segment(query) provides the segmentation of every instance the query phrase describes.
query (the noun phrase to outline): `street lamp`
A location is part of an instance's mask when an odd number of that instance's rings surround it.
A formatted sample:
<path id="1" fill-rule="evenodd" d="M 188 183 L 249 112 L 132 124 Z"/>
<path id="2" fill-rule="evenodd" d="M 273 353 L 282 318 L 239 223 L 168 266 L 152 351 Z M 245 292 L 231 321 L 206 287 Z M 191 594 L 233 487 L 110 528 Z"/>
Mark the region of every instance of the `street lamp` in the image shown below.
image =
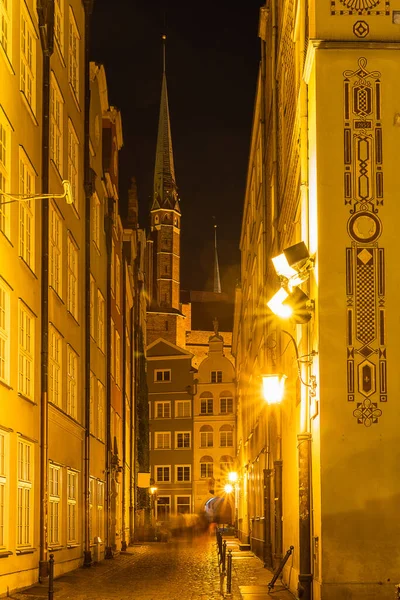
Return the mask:
<path id="1" fill-rule="evenodd" d="M 262 375 L 263 389 L 263 394 L 265 401 L 269 404 L 280 404 L 283 398 L 284 392 L 285 381 L 288 377 L 284 374 L 266 374 Z"/>
<path id="2" fill-rule="evenodd" d="M 155 506 L 158 488 L 155 486 L 151 486 L 149 490 L 150 491 L 151 509 L 151 527 L 155 526 L 156 512 L 156 506 Z"/>
<path id="3" fill-rule="evenodd" d="M 15 202 L 27 202 L 31 200 L 42 199 L 61 199 L 65 198 L 67 204 L 73 204 L 73 196 L 71 184 L 67 179 L 62 181 L 63 190 L 64 190 L 62 194 L 54 194 L 50 193 L 44 194 L 11 194 L 7 192 L 0 190 L 0 198 L 4 197 L 9 199 L 6 201 L 1 201 L 0 205 L 3 205 Z"/>

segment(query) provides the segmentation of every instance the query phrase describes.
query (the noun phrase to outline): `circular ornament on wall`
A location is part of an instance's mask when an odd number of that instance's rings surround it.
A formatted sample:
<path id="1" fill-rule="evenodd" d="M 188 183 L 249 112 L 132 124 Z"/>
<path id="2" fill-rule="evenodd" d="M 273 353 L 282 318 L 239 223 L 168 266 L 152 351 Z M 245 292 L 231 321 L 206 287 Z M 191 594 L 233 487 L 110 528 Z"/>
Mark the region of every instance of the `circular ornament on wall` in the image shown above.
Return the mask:
<path id="1" fill-rule="evenodd" d="M 358 20 L 353 26 L 353 33 L 359 38 L 365 38 L 369 33 L 369 27 L 368 23 L 362 20 Z"/>
<path id="2" fill-rule="evenodd" d="M 371 243 L 375 241 L 380 237 L 382 230 L 382 225 L 380 219 L 372 213 L 364 211 L 360 211 L 351 217 L 348 222 L 348 231 L 351 238 L 355 241 L 361 243 Z"/>

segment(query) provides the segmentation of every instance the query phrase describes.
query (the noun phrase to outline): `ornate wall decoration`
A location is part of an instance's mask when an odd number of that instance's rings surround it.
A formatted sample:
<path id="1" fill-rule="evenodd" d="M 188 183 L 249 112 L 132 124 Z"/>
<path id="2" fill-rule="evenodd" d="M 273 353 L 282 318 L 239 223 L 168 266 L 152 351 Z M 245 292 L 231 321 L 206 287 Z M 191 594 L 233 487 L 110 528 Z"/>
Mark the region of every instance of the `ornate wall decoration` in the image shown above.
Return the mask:
<path id="1" fill-rule="evenodd" d="M 385 319 L 385 260 L 384 249 L 379 247 L 378 242 L 382 232 L 382 223 L 378 212 L 383 203 L 383 163 L 381 105 L 381 72 L 367 70 L 367 59 L 362 57 L 358 61 L 358 68 L 353 71 L 347 69 L 344 73 L 344 202 L 349 208 L 350 216 L 347 223 L 347 231 L 352 244 L 346 249 L 347 336 L 347 400 L 357 404 L 353 414 L 359 424 L 367 426 L 377 423 L 382 411 L 377 404 L 387 400 L 386 342 Z"/>
<path id="2" fill-rule="evenodd" d="M 331 0 L 331 15 L 362 15 L 385 16 L 390 15 L 390 0 Z"/>
<path id="3" fill-rule="evenodd" d="M 361 38 L 365 38 L 369 33 L 369 26 L 367 22 L 362 20 L 357 20 L 353 26 L 353 32 L 356 37 Z"/>

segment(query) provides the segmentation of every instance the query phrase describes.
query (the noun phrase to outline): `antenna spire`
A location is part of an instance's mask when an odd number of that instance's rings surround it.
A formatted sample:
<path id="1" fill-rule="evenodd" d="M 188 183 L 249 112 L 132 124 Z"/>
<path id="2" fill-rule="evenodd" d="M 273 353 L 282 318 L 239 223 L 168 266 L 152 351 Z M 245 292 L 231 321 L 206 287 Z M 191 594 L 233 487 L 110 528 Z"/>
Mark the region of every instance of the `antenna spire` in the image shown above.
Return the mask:
<path id="1" fill-rule="evenodd" d="M 220 279 L 219 266 L 217 248 L 217 226 L 218 225 L 214 224 L 214 289 L 214 293 L 221 293 L 221 284 Z"/>

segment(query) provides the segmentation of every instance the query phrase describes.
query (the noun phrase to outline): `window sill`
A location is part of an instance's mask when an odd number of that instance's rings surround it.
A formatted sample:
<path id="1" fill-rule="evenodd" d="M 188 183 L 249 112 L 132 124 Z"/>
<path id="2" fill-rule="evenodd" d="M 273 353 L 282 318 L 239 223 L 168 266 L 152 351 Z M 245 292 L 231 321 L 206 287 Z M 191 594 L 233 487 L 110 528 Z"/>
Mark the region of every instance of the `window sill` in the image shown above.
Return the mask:
<path id="1" fill-rule="evenodd" d="M 37 406 L 37 402 L 36 402 L 30 398 L 24 395 L 24 394 L 20 392 L 19 391 L 17 395 L 22 399 L 35 406 Z"/>
<path id="2" fill-rule="evenodd" d="M 71 311 L 67 309 L 67 313 L 75 322 L 79 327 L 80 325 L 77 319 Z"/>
<path id="3" fill-rule="evenodd" d="M 50 159 L 50 163 L 51 163 L 56 173 L 60 180 L 61 183 L 63 179 L 63 178 L 61 173 L 57 165 L 53 159 Z M 54 198 L 53 201 L 54 203 Z"/>
<path id="4" fill-rule="evenodd" d="M 14 247 L 14 246 L 11 241 L 8 235 L 1 229 L 0 228 L 0 232 L 2 235 L 12 248 Z M 1 43 L 0 46 L 1 48 Z"/>
<path id="5" fill-rule="evenodd" d="M 32 268 L 21 255 L 19 257 L 20 259 L 27 268 L 32 275 L 33 275 L 35 279 L 39 279 L 38 278 L 32 269 Z"/>
<path id="6" fill-rule="evenodd" d="M 3 56 L 7 65 L 9 71 L 11 75 L 15 75 L 15 71 L 14 70 L 10 59 L 8 55 L 4 49 L 2 44 L 0 42 L 0 49 L 1 53 Z"/>
<path id="7" fill-rule="evenodd" d="M 64 549 L 64 546 L 60 545 L 55 545 L 57 546 L 48 546 L 48 551 L 51 552 L 56 552 L 60 551 Z"/>
<path id="8" fill-rule="evenodd" d="M 0 381 L 0 385 L 4 386 L 6 388 L 11 391 L 14 389 L 5 381 L 1 380 Z"/>
<path id="9" fill-rule="evenodd" d="M 52 290 L 58 301 L 63 305 L 65 304 L 61 297 L 57 291 L 53 286 L 49 285 L 49 289 Z"/>
<path id="10" fill-rule="evenodd" d="M 29 547 L 31 548 L 21 548 L 16 550 L 16 555 L 18 556 L 23 555 L 32 554 L 36 552 L 36 548 L 35 548 Z"/>
<path id="11" fill-rule="evenodd" d="M 33 122 L 35 126 L 38 126 L 39 124 L 37 120 L 33 109 L 30 103 L 23 90 L 20 90 L 21 96 L 26 107 Z"/>
<path id="12" fill-rule="evenodd" d="M 54 36 L 54 44 L 56 48 L 58 56 L 59 56 L 61 64 L 65 69 L 66 65 L 62 48 L 61 47 L 59 40 Z"/>
<path id="13" fill-rule="evenodd" d="M 70 81 L 69 83 L 69 87 L 73 98 L 78 112 L 81 112 L 81 110 L 77 95 L 75 90 Z"/>
<path id="14" fill-rule="evenodd" d="M 69 543 L 71 544 L 67 544 L 67 549 L 71 549 L 78 548 L 79 546 L 79 544 L 77 543 Z"/>
<path id="15" fill-rule="evenodd" d="M 13 552 L 11 551 L 0 550 L 0 559 L 3 558 L 7 558 L 12 555 L 13 555 Z"/>

